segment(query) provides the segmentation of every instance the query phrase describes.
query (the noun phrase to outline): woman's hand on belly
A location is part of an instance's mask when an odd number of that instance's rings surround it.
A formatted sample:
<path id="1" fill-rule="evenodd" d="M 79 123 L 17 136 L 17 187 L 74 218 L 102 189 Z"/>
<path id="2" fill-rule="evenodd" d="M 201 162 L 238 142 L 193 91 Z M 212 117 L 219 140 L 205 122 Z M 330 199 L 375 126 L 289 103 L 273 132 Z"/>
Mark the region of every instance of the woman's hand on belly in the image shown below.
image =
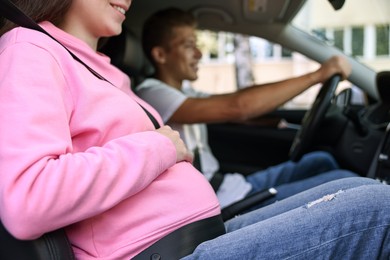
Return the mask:
<path id="1" fill-rule="evenodd" d="M 165 136 L 171 140 L 176 149 L 176 151 L 177 157 L 176 162 L 187 161 L 191 163 L 192 163 L 193 159 L 193 155 L 191 151 L 188 150 L 184 142 L 180 137 L 180 135 L 178 131 L 172 130 L 172 128 L 166 125 L 156 130 L 156 131 L 161 134 Z"/>

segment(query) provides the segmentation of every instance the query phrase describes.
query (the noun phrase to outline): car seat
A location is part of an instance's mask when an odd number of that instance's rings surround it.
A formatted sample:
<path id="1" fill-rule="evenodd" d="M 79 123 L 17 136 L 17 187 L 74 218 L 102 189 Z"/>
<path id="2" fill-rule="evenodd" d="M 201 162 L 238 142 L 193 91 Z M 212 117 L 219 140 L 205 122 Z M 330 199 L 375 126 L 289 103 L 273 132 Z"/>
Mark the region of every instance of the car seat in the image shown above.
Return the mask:
<path id="1" fill-rule="evenodd" d="M 111 63 L 120 69 L 128 75 L 131 79 L 133 88 L 141 83 L 146 77 L 150 76 L 154 73 L 154 69 L 152 65 L 148 60 L 144 54 L 141 44 L 134 32 L 123 26 L 122 31 L 120 35 L 108 38 L 102 39 L 99 45 L 98 50 L 111 58 Z"/>
<path id="2" fill-rule="evenodd" d="M 35 240 L 22 241 L 15 238 L 6 230 L 0 221 L 0 259 L 5 260 L 73 260 L 75 257 L 70 243 L 63 229 L 48 233 Z"/>

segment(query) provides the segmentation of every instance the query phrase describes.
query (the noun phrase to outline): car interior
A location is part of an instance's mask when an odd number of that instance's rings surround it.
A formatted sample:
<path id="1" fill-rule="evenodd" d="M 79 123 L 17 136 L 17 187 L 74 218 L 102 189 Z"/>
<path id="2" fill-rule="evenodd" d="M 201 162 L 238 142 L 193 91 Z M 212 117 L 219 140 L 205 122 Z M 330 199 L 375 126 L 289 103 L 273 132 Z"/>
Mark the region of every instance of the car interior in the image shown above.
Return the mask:
<path id="1" fill-rule="evenodd" d="M 334 47 L 323 45 L 320 41 L 314 40 L 291 24 L 295 16 L 307 1 L 302 0 L 282 1 L 255 1 L 257 10 L 253 10 L 252 1 L 215 1 L 211 4 L 207 1 L 201 0 L 193 2 L 175 1 L 157 3 L 148 1 L 134 1 L 128 13 L 129 18 L 125 21 L 123 33 L 117 40 L 121 37 L 130 37 L 135 44 L 127 43 L 141 49 L 136 58 L 137 63 L 131 62 L 131 52 L 133 48 L 126 49 L 124 55 L 114 51 L 110 51 L 112 45 L 117 45 L 112 37 L 101 50 L 112 58 L 112 62 L 129 74 L 133 80 L 133 87 L 139 84 L 141 80 L 151 74 L 153 70 L 148 62 L 142 55 L 140 36 L 144 19 L 156 11 L 171 6 L 191 11 L 197 19 L 199 28 L 214 31 L 225 31 L 261 37 L 303 54 L 320 63 L 326 60 L 329 56 L 338 54 L 345 55 Z M 222 172 L 231 172 L 250 173 L 285 161 L 291 158 L 291 148 L 293 143 L 297 143 L 297 129 L 288 127 L 284 128 L 278 127 L 278 123 L 282 120 L 295 125 L 300 125 L 307 111 L 303 108 L 294 110 L 276 110 L 266 115 L 241 123 L 208 124 L 209 141 L 213 152 L 220 163 Z M 320 149 L 329 151 L 334 154 L 342 167 L 356 172 L 362 175 L 366 174 L 372 159 L 373 152 L 376 148 L 384 129 L 376 129 L 370 128 L 369 134 L 361 134 L 357 133 L 361 123 L 368 117 L 366 107 L 348 101 L 342 106 L 332 100 L 328 112 L 317 126 L 316 135 L 302 149 L 302 153 Z M 348 81 L 364 90 L 370 102 L 375 103 L 380 99 L 376 84 L 377 73 L 351 57 L 346 56 L 354 69 Z M 342 7 L 342 1 L 328 1 L 335 7 L 335 12 Z M 340 95 L 339 99 L 350 94 L 345 93 Z M 318 115 L 316 121 L 322 116 Z M 376 116 L 370 115 L 370 119 Z"/>
<path id="2" fill-rule="evenodd" d="M 290 159 L 297 160 L 309 151 L 318 150 L 328 151 L 334 155 L 341 167 L 355 172 L 362 176 L 378 179 L 386 184 L 390 183 L 390 141 L 389 137 L 390 107 L 390 71 L 375 72 L 348 56 L 353 68 L 353 72 L 349 80 L 367 93 L 368 105 L 356 104 L 352 102 L 354 94 L 351 89 L 346 89 L 336 94 L 336 89 L 341 79 L 337 74 L 325 82 L 318 93 L 311 109 L 289 111 L 277 110 L 261 117 L 241 123 L 221 123 L 208 125 L 209 139 L 212 150 L 220 162 L 222 172 L 233 172 L 250 173 Z M 191 11 L 199 21 L 199 27 L 217 31 L 227 31 L 259 36 L 281 44 L 291 49 L 302 53 L 319 62 L 325 61 L 329 55 L 340 54 L 336 49 L 322 45 L 317 41 L 293 41 L 297 36 L 308 37 L 291 25 L 291 21 L 306 1 L 302 0 L 281 0 L 263 1 L 266 5 L 255 12 L 251 10 L 250 1 L 228 1 L 216 0 L 212 2 L 204 0 L 190 1 L 161 1 L 144 0 L 133 2 L 121 34 L 108 39 L 103 39 L 99 50 L 110 57 L 113 64 L 128 74 L 132 81 L 133 88 L 153 73 L 153 68 L 143 54 L 140 39 L 141 30 L 144 19 L 159 9 L 173 6 Z M 0 259 L 75 259 L 71 246 L 64 231 L 60 229 L 47 234 L 38 239 L 30 241 L 21 241 L 12 237 L 4 227 L 0 224 Z M 21 15 L 8 0 L 0 0 L 0 15 L 12 19 Z M 276 122 L 283 120 L 301 126 L 297 128 L 278 128 Z M 249 204 L 245 203 L 237 208 L 232 209 L 231 217 L 247 208 Z M 336 11 L 342 7 L 344 1 L 329 1 Z M 318 52 L 319 47 L 328 51 Z"/>

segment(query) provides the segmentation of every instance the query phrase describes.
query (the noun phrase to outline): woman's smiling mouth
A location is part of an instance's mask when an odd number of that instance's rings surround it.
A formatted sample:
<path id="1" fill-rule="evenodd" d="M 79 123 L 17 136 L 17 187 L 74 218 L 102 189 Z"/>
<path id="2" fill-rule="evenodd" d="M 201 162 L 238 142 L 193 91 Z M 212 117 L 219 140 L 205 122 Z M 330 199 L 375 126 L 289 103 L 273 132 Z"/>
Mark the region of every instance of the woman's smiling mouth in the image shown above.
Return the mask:
<path id="1" fill-rule="evenodd" d="M 112 4 L 112 7 L 124 15 L 125 15 L 126 11 L 124 8 L 116 5 Z"/>

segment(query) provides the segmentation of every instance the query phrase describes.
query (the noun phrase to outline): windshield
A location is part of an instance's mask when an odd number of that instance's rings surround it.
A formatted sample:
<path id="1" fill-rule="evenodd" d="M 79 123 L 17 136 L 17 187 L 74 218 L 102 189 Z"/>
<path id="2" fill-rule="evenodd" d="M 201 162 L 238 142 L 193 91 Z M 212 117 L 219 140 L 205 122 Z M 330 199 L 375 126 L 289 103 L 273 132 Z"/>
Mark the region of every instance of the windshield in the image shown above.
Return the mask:
<path id="1" fill-rule="evenodd" d="M 361 0 L 346 0 L 344 5 L 337 12 L 328 1 L 308 0 L 304 6 L 294 19 L 293 24 L 302 30 L 308 32 L 328 44 L 336 47 L 376 71 L 389 70 L 390 66 L 390 0 L 377 0 L 373 1 Z"/>

